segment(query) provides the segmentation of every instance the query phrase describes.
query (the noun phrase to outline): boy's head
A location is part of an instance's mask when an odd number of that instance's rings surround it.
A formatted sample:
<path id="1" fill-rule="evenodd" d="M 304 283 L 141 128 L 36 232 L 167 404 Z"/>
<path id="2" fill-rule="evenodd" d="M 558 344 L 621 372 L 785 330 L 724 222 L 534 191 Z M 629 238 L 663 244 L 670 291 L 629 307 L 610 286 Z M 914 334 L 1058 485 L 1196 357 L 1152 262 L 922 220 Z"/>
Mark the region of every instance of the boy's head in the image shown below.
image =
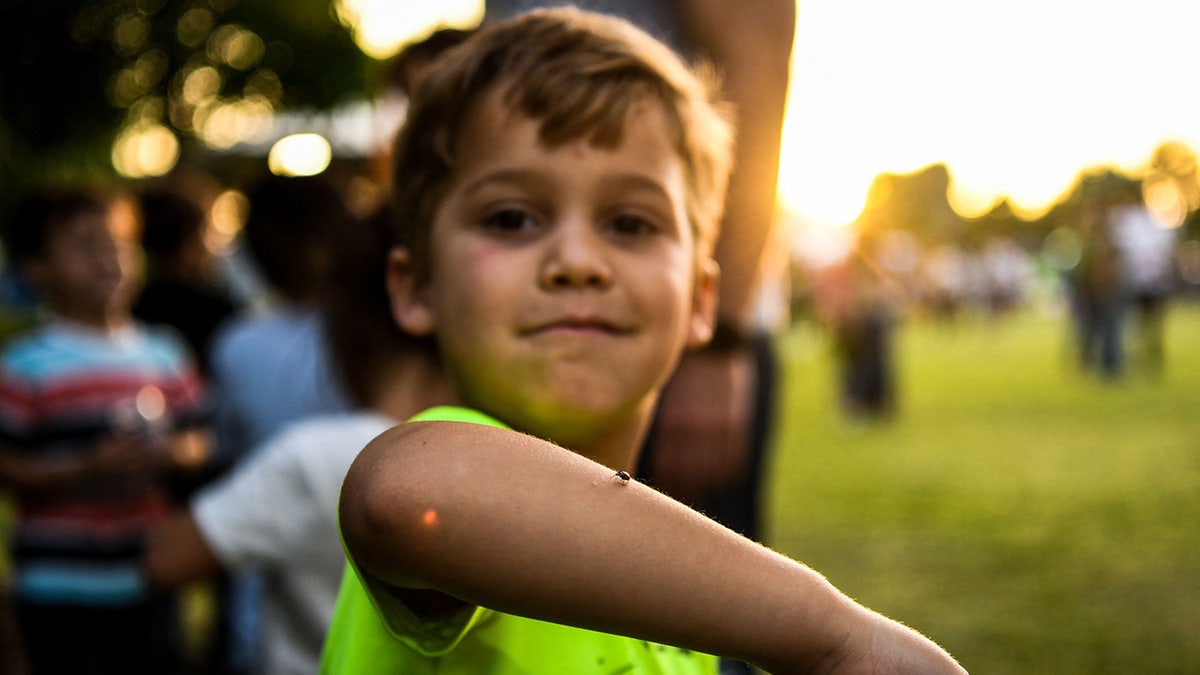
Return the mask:
<path id="1" fill-rule="evenodd" d="M 127 227 L 119 227 L 112 204 L 86 191 L 69 190 L 35 194 L 26 198 L 15 211 L 6 237 L 7 252 L 11 262 L 19 267 L 49 305 L 60 314 L 89 321 L 126 313 L 138 286 L 137 245 Z"/>
<path id="2" fill-rule="evenodd" d="M 463 402 L 492 414 L 520 430 L 551 439 L 599 459 L 598 440 L 627 449 L 644 428 L 656 399 L 684 348 L 704 343 L 711 334 L 715 297 L 715 264 L 709 259 L 728 168 L 729 130 L 703 85 L 668 49 L 623 21 L 573 10 L 544 10 L 490 27 L 446 54 L 415 93 L 410 118 L 397 140 L 397 221 L 402 248 L 392 254 L 389 281 L 396 321 L 413 335 L 434 335 L 447 373 Z M 629 455 L 605 460 L 628 465 Z"/>
<path id="3" fill-rule="evenodd" d="M 150 273 L 184 276 L 191 274 L 204 273 L 212 258 L 207 249 L 204 240 L 209 224 L 204 209 L 194 200 L 177 191 L 166 188 L 152 188 L 141 193 L 137 200 L 142 219 L 141 242 L 150 264 Z"/>
<path id="4" fill-rule="evenodd" d="M 618 144 L 633 108 L 648 101 L 660 106 L 667 117 L 671 143 L 685 167 L 688 191 L 688 218 L 696 234 L 698 259 L 708 258 L 716 239 L 732 158 L 732 129 L 727 116 L 713 97 L 715 88 L 703 72 L 693 70 L 662 43 L 622 19 L 567 8 L 539 10 L 484 28 L 427 70 L 421 87 L 413 93 L 407 119 L 398 134 L 394 150 L 393 179 L 399 242 L 411 250 L 418 274 L 427 275 L 428 237 L 434 213 L 462 156 L 473 151 L 461 143 L 464 127 L 490 95 L 500 93 L 505 108 L 540 121 L 540 141 L 551 147 L 582 138 L 604 148 Z"/>

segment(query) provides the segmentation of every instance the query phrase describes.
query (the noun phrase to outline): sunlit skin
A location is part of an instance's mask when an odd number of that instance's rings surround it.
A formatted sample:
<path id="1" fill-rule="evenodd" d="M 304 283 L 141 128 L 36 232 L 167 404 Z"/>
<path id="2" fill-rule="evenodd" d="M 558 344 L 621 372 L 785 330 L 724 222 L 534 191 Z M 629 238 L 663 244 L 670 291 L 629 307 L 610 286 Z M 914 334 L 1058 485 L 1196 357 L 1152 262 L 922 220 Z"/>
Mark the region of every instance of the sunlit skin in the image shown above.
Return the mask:
<path id="1" fill-rule="evenodd" d="M 538 122 L 506 110 L 494 97 L 482 104 L 461 137 L 459 147 L 468 149 L 434 218 L 431 241 L 432 277 L 426 285 L 417 284 L 403 254 L 394 256 L 392 272 L 399 321 L 412 333 L 436 333 L 447 368 L 464 404 L 489 412 L 529 434 L 553 440 L 613 468 L 630 469 L 657 396 L 684 348 L 702 344 L 710 336 L 717 271 L 709 260 L 697 266 L 695 238 L 685 212 L 685 180 L 681 161 L 670 146 L 664 114 L 654 103 L 633 110 L 618 148 L 600 148 L 583 139 L 548 148 L 538 140 Z"/>

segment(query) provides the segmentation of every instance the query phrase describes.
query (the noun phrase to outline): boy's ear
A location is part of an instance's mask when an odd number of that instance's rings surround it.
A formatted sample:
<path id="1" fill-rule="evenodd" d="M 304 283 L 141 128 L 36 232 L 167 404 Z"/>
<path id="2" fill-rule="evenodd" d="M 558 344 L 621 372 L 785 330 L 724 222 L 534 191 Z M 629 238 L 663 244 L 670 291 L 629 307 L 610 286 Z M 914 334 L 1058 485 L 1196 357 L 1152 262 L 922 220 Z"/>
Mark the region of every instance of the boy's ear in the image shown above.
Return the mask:
<path id="1" fill-rule="evenodd" d="M 426 336 L 434 331 L 434 320 L 425 292 L 425 285 L 420 282 L 411 262 L 410 252 L 405 247 L 395 247 L 389 253 L 386 278 L 387 291 L 389 295 L 392 315 L 399 327 L 407 333 L 414 336 Z"/>
<path id="2" fill-rule="evenodd" d="M 720 271 L 717 263 L 711 259 L 707 259 L 697 266 L 696 278 L 693 291 L 692 309 L 686 346 L 689 350 L 705 346 L 712 339 L 716 321 L 717 301 Z"/>

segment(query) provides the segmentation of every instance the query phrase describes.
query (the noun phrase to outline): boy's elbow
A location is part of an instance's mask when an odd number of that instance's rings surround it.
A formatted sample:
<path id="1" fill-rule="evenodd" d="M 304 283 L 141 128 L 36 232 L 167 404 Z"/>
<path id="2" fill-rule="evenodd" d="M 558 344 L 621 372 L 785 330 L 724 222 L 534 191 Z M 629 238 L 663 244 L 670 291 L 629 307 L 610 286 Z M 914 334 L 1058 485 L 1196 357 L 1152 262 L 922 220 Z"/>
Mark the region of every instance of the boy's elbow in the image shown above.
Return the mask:
<path id="1" fill-rule="evenodd" d="M 367 446 L 350 467 L 343 485 L 339 505 L 339 520 L 343 540 L 354 561 L 368 573 L 398 586 L 419 586 L 429 546 L 437 534 L 437 508 L 426 496 L 428 483 L 422 479 L 420 453 L 405 452 L 410 446 L 411 432 L 402 426 L 386 433 Z"/>

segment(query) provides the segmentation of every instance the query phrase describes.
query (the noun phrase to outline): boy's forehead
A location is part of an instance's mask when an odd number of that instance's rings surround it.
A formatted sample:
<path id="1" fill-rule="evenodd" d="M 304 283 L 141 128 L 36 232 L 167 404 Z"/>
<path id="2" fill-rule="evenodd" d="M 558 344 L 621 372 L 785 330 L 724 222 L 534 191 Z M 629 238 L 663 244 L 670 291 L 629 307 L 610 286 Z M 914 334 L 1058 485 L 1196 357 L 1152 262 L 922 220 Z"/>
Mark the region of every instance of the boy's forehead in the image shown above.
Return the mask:
<path id="1" fill-rule="evenodd" d="M 63 219 L 50 229 L 48 234 L 50 239 L 64 239 L 77 237 L 101 230 L 114 231 L 113 220 L 108 213 L 97 210 L 86 210 L 77 212 Z"/>

